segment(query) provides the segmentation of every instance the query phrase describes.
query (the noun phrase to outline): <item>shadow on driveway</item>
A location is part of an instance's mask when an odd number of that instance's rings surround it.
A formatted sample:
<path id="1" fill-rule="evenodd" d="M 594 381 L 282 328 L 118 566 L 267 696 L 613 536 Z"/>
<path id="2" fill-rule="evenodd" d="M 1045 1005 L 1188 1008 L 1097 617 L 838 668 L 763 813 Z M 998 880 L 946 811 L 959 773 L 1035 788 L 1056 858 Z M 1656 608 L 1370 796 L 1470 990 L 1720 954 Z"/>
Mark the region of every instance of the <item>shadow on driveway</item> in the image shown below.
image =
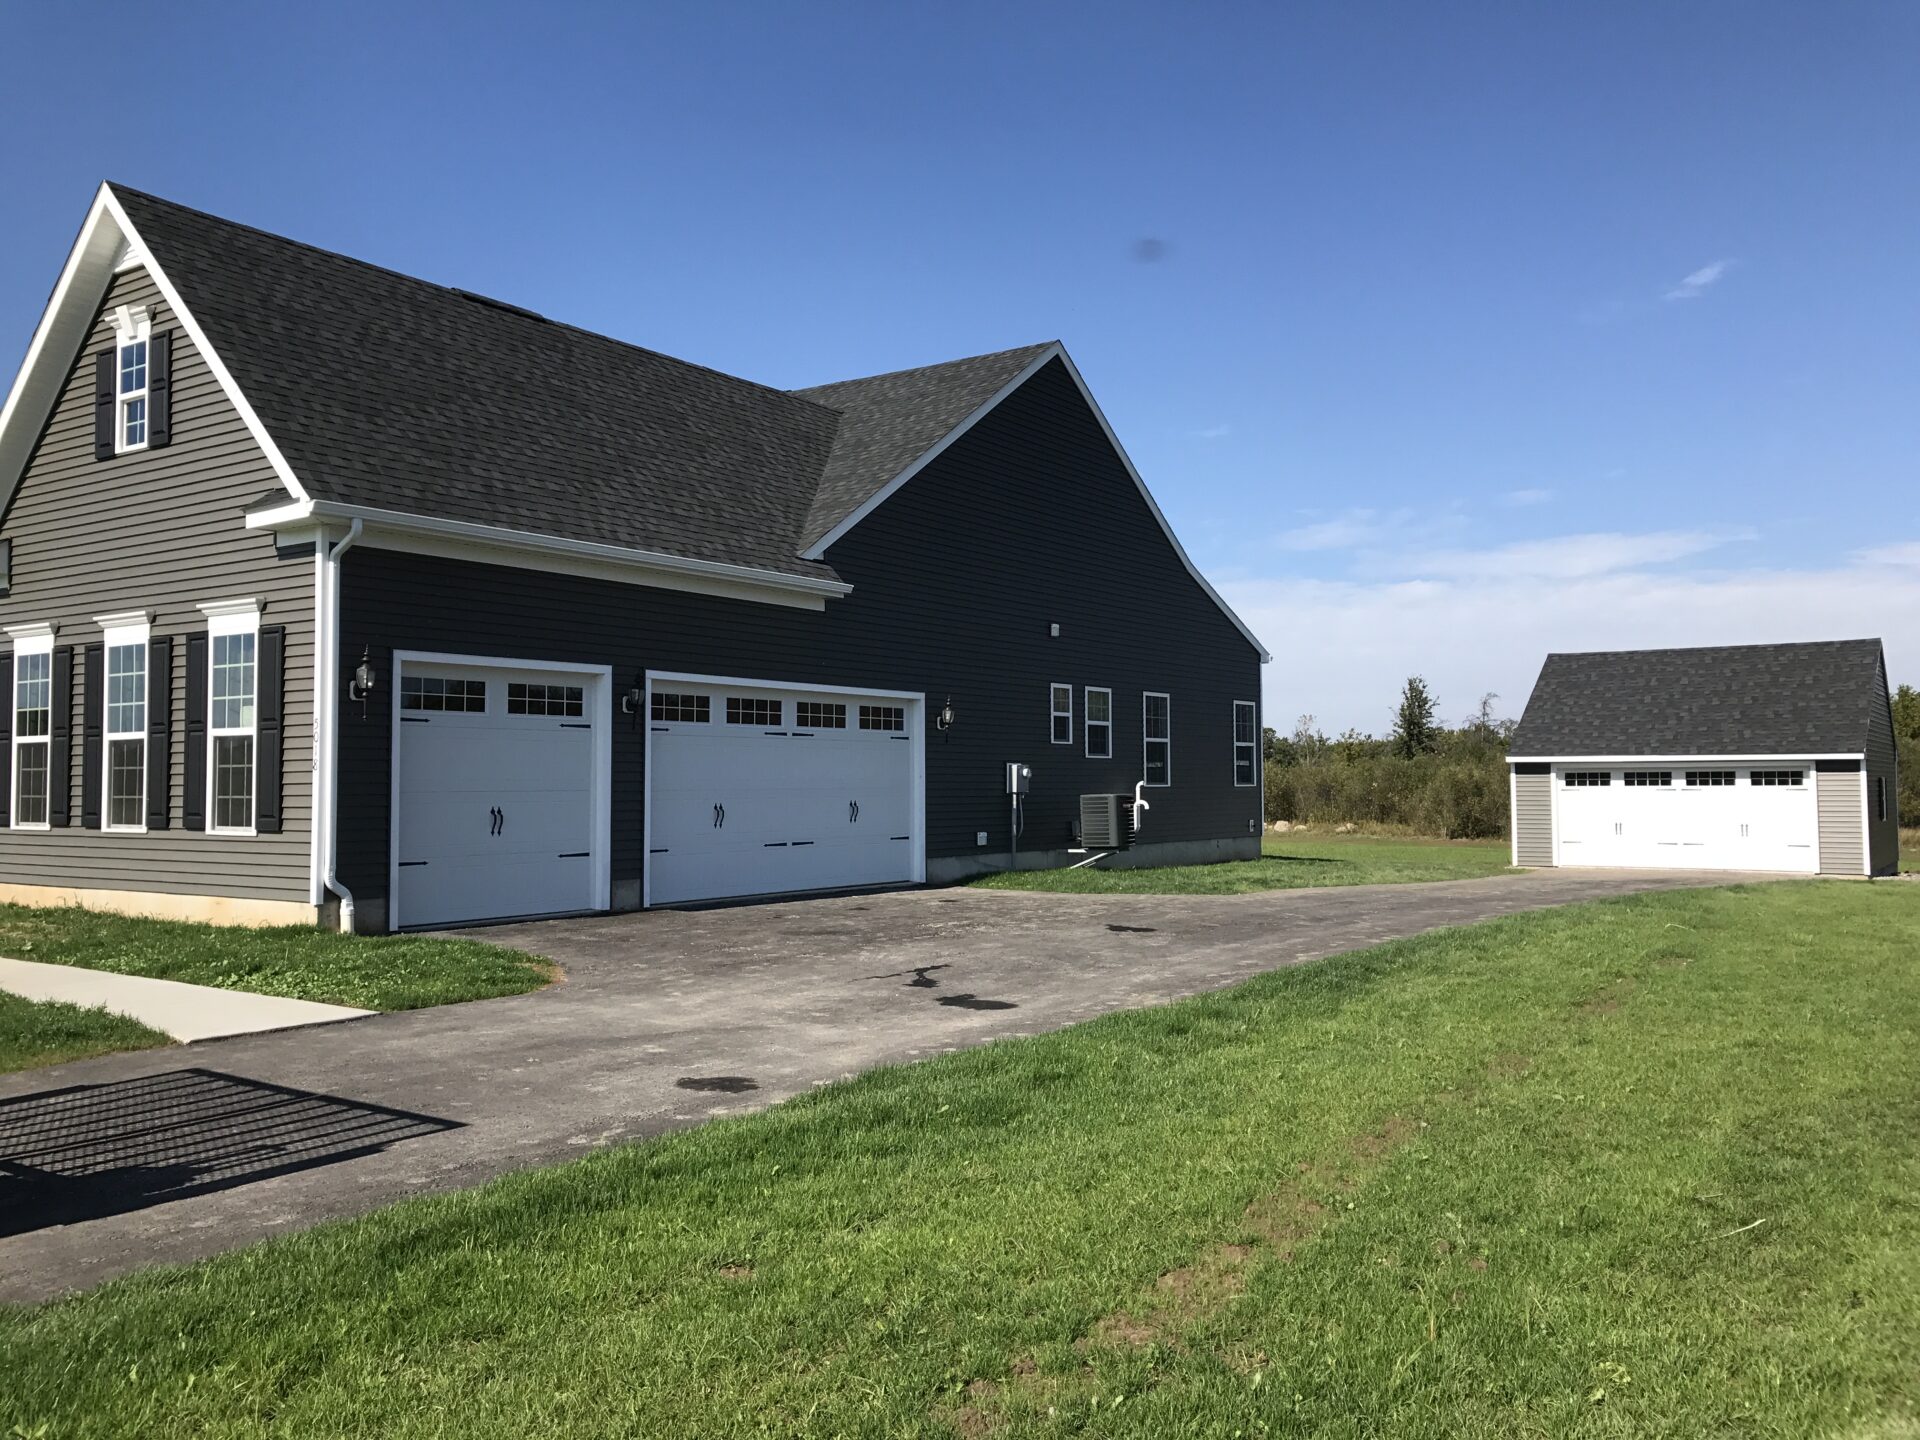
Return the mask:
<path id="1" fill-rule="evenodd" d="M 462 1127 L 456 1122 L 309 1092 L 197 1067 L 112 1083 L 76 1086 L 0 1101 L 0 1236 L 15 1235 L 126 1212 L 373 1154 L 398 1142 Z"/>

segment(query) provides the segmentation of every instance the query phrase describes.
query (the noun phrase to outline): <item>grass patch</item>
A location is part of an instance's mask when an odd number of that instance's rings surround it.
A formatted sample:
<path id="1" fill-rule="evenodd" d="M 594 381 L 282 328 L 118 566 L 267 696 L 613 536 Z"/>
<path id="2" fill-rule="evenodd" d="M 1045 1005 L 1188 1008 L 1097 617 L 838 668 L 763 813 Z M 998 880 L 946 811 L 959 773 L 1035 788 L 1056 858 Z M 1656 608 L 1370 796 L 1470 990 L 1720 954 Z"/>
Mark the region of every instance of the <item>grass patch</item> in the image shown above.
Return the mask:
<path id="1" fill-rule="evenodd" d="M 1260 860 L 1112 871 L 1096 867 L 998 873 L 969 882 L 981 888 L 1087 894 L 1191 894 L 1232 895 L 1279 889 L 1462 879 L 1498 874 L 1510 870 L 1509 843 L 1406 838 L 1269 835 L 1263 842 Z"/>
<path id="2" fill-rule="evenodd" d="M 0 990 L 0 1072 L 9 1072 L 117 1051 L 140 1049 L 172 1043 L 169 1037 L 124 1016 L 100 1009 L 59 1002 L 31 1000 Z"/>
<path id="3" fill-rule="evenodd" d="M 551 968 L 523 953 L 470 940 L 424 936 L 353 936 L 306 927 L 237 927 L 132 917 L 85 909 L 0 905 L 0 956 L 379 1010 L 399 1010 L 521 993 L 549 983 Z"/>
<path id="4" fill-rule="evenodd" d="M 830 1435 L 1381 1436 L 1897 1435 L 1920 1413 L 1920 1044 L 1920 889 L 1805 882 L 1635 897 L 1442 932 L 1263 977 L 1231 991 L 866 1076 L 751 1116 L 417 1203 L 34 1310 L 0 1312 L 0 1426 L 56 1436 Z"/>

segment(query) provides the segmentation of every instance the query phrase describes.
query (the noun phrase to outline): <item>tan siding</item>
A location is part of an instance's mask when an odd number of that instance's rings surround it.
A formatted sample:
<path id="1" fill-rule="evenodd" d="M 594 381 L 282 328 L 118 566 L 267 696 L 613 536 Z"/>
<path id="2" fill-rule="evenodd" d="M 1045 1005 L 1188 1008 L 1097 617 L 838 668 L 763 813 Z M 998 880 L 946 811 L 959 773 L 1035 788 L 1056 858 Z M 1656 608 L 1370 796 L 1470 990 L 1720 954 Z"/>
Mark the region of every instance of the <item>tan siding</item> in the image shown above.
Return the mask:
<path id="1" fill-rule="evenodd" d="M 1859 875 L 1865 872 L 1865 856 L 1862 843 L 1861 775 L 1858 769 L 1843 771 L 1820 770 L 1816 772 L 1820 863 L 1822 873 Z"/>
<path id="2" fill-rule="evenodd" d="M 59 627 L 57 644 L 75 646 L 70 828 L 48 832 L 0 831 L 0 879 L 12 884 L 211 895 L 303 902 L 308 900 L 314 563 L 311 557 L 278 558 L 270 535 L 243 529 L 242 509 L 280 486 L 266 459 L 147 274 L 136 270 L 116 278 L 0 529 L 13 543 L 13 589 L 0 604 L 0 625 L 50 621 Z M 180 829 L 185 760 L 185 635 L 205 630 L 197 603 L 248 597 L 262 601 L 262 624 L 287 627 L 282 834 L 224 838 Z M 81 698 L 87 683 L 82 648 L 100 638 L 95 615 L 141 609 L 152 611 L 155 636 L 173 636 L 171 830 L 129 836 L 81 828 Z M 173 442 L 162 449 L 99 463 L 93 457 L 92 356 L 114 342 L 105 312 L 120 304 L 147 304 L 156 330 L 173 329 Z"/>
<path id="3" fill-rule="evenodd" d="M 1516 862 L 1522 866 L 1546 867 L 1555 865 L 1552 825 L 1552 775 L 1548 774 L 1515 774 L 1514 779 L 1514 829 Z"/>

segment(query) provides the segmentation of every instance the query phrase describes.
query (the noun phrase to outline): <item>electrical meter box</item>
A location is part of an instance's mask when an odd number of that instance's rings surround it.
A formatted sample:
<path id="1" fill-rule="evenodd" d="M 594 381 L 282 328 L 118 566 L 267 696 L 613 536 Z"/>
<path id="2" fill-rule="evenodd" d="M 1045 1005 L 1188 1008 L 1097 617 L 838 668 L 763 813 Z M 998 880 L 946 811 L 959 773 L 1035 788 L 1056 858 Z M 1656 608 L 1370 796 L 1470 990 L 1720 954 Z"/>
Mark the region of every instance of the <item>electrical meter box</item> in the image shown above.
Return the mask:
<path id="1" fill-rule="evenodd" d="M 1024 796 L 1028 793 L 1032 774 L 1031 767 L 1020 762 L 1008 762 L 1006 769 L 1006 792 L 1010 795 Z"/>

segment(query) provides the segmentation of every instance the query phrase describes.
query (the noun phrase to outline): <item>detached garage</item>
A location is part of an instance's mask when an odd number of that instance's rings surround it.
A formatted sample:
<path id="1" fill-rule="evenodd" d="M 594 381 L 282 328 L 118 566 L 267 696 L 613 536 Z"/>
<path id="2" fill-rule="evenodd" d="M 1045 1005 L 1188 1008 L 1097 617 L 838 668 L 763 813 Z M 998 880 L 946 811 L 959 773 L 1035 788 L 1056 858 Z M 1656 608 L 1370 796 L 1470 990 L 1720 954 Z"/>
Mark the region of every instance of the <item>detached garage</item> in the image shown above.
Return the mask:
<path id="1" fill-rule="evenodd" d="M 1549 655 L 1510 747 L 1513 863 L 1525 866 L 1588 866 L 1864 875 L 1893 874 L 1898 862 L 1897 775 L 1882 643 L 1871 640 Z"/>

